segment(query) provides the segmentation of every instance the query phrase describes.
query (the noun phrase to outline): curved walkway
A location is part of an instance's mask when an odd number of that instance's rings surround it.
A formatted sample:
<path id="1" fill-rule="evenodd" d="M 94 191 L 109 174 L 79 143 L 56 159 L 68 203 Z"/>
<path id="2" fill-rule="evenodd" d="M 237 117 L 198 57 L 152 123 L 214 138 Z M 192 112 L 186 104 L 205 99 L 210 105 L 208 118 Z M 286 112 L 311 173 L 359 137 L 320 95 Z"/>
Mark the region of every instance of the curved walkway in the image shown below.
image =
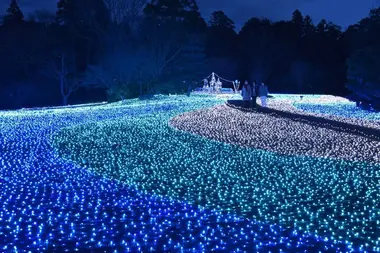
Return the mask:
<path id="1" fill-rule="evenodd" d="M 258 111 L 246 110 L 238 105 L 234 104 L 232 106 L 222 105 L 211 108 L 185 113 L 173 118 L 170 122 L 171 125 L 181 130 L 200 135 L 210 139 L 243 146 L 266 150 L 286 155 L 295 155 L 342 159 L 346 160 L 380 163 L 380 130 L 373 129 L 357 126 L 342 122 L 338 122 L 309 115 L 298 115 L 294 113 L 288 113 L 268 108 L 259 108 Z"/>

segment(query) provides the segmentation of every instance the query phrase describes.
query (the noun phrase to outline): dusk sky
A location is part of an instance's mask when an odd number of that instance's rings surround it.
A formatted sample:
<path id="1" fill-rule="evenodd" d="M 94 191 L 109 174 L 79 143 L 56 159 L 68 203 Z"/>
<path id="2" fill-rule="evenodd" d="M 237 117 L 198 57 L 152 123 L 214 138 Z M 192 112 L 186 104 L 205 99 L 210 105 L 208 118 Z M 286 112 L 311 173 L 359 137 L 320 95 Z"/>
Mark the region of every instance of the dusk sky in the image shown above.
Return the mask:
<path id="1" fill-rule="evenodd" d="M 284 19 L 289 20 L 294 9 L 298 9 L 305 15 L 310 15 L 316 24 L 319 20 L 323 18 L 345 28 L 349 25 L 357 22 L 362 18 L 368 15 L 370 8 L 379 6 L 380 0 L 202 0 L 197 2 L 203 15 L 207 21 L 212 12 L 216 10 L 222 10 L 235 22 L 238 29 L 251 17 L 266 17 L 274 21 Z M 56 0 L 18 0 L 19 4 L 25 15 L 29 12 L 39 9 L 48 9 L 55 13 L 56 4 Z M 0 0 L 0 9 L 3 13 L 9 5 L 10 0 Z"/>

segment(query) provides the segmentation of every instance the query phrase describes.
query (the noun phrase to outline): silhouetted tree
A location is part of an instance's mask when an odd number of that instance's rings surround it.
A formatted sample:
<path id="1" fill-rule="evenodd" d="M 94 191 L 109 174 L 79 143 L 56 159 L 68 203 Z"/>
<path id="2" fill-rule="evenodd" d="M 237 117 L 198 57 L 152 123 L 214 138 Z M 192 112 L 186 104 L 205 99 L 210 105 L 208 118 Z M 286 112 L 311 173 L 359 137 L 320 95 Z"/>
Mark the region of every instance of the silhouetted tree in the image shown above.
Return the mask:
<path id="1" fill-rule="evenodd" d="M 73 29 L 79 30 L 84 29 L 93 30 L 98 29 L 102 30 L 108 25 L 110 20 L 110 16 L 109 11 L 102 0 L 83 0 L 79 1 L 71 0 L 59 0 L 57 4 L 57 22 L 62 25 L 65 25 Z"/>
<path id="2" fill-rule="evenodd" d="M 327 21 L 324 19 L 322 19 L 317 25 L 317 32 L 321 34 L 322 33 L 326 32 L 327 25 Z"/>
<path id="3" fill-rule="evenodd" d="M 210 19 L 207 40 L 207 55 L 210 57 L 219 57 L 221 58 L 226 57 L 237 56 L 232 53 L 235 51 L 236 45 L 237 35 L 235 31 L 235 24 L 224 12 L 220 11 L 215 11 L 217 12 L 213 12 Z"/>
<path id="4" fill-rule="evenodd" d="M 24 16 L 18 5 L 16 0 L 11 0 L 10 6 L 9 7 L 6 12 L 6 14 L 3 18 L 3 21 L 4 25 L 15 24 L 19 24 L 23 22 L 24 20 Z"/>
<path id="5" fill-rule="evenodd" d="M 353 94 L 352 98 L 360 104 L 361 103 L 367 104 L 367 108 L 373 108 L 380 111 L 380 76 L 379 72 L 380 66 L 380 48 L 364 48 L 366 49 L 359 50 L 352 54 L 348 60 L 348 73 L 347 71 L 348 79 L 347 88 L 354 93 Z"/>
<path id="6" fill-rule="evenodd" d="M 46 63 L 43 73 L 47 76 L 58 81 L 59 83 L 59 90 L 62 97 L 62 105 L 67 105 L 69 97 L 77 90 L 78 90 L 81 84 L 78 79 L 78 74 L 76 62 L 76 54 L 69 51 L 62 51 L 64 50 L 55 52 L 55 57 L 49 59 Z"/>
<path id="7" fill-rule="evenodd" d="M 141 63 L 139 67 L 139 79 L 143 82 L 140 82 L 140 94 L 142 95 L 144 91 L 150 93 L 156 90 L 158 81 L 163 77 L 164 73 L 172 71 L 174 67 L 170 65 L 177 60 L 181 52 L 184 48 L 184 44 L 180 35 L 176 32 L 177 24 L 168 24 L 155 26 L 150 23 L 144 27 L 147 34 L 143 42 L 143 46 L 141 49 Z M 173 26 L 173 30 L 169 28 Z"/>
<path id="8" fill-rule="evenodd" d="M 309 35 L 316 31 L 314 30 L 316 29 L 310 16 L 308 15 L 306 15 L 303 21 L 303 28 L 302 26 L 303 31 L 303 35 Z"/>
<path id="9" fill-rule="evenodd" d="M 201 15 L 195 0 L 149 0 L 106 0 L 58 0 L 56 17 L 44 11 L 36 11 L 25 20 L 16 1 L 12 1 L 0 26 L 0 52 L 1 76 L 0 89 L 2 96 L 13 96 L 14 106 L 31 105 L 30 100 L 21 97 L 32 89 L 35 95 L 54 94 L 51 101 L 72 99 L 80 94 L 82 86 L 105 89 L 110 101 L 156 92 L 186 92 L 213 71 L 231 80 L 238 78 L 268 82 L 271 91 L 325 93 L 342 95 L 346 92 L 345 83 L 358 102 L 375 104 L 377 84 L 376 77 L 377 60 L 380 42 L 380 9 L 372 9 L 368 16 L 342 32 L 340 27 L 323 19 L 314 25 L 309 15 L 304 17 L 298 9 L 294 11 L 291 19 L 275 22 L 264 19 L 253 18 L 247 21 L 240 32 L 236 35 L 234 22 L 222 11 L 212 13 L 208 26 Z M 61 85 L 50 85 L 54 80 Z"/>
<path id="10" fill-rule="evenodd" d="M 345 40 L 347 41 L 349 53 L 350 55 L 347 60 L 347 75 L 348 81 L 346 86 L 352 93 L 351 98 L 355 101 L 362 107 L 380 110 L 380 77 L 379 73 L 380 65 L 380 48 L 379 44 L 380 40 L 380 36 L 378 32 L 380 27 L 380 8 L 376 8 L 371 10 L 368 17 L 364 18 L 357 24 L 349 27 L 345 33 Z"/>
<path id="11" fill-rule="evenodd" d="M 286 55 L 286 52 L 283 47 L 284 46 L 281 42 L 276 40 L 272 24 L 270 21 L 265 19 L 261 20 L 256 18 L 253 18 L 246 22 L 239 34 L 240 47 L 242 48 L 241 55 L 242 62 L 241 69 L 245 71 L 247 77 L 252 80 L 256 80 L 259 82 L 266 81 L 273 76 L 276 65 L 281 62 Z"/>
<path id="12" fill-rule="evenodd" d="M 220 28 L 220 29 L 233 31 L 235 29 L 235 25 L 233 21 L 222 11 L 216 11 L 212 13 L 209 23 L 209 27 L 216 28 Z"/>
<path id="13" fill-rule="evenodd" d="M 188 78 L 192 72 L 194 78 L 199 75 L 197 73 L 204 71 L 202 66 L 204 62 L 203 58 L 204 52 L 204 35 L 206 27 L 206 23 L 201 16 L 195 0 L 183 1 L 176 0 L 172 1 L 162 0 L 153 0 L 144 8 L 145 18 L 144 26 L 145 36 L 145 40 L 144 44 L 147 45 L 148 59 L 150 54 L 153 59 L 159 58 L 158 64 L 152 64 L 150 60 L 144 63 L 143 69 L 150 65 L 149 69 L 154 69 L 149 73 L 160 73 L 159 75 L 155 74 L 153 80 L 149 83 L 148 92 L 157 91 L 157 89 L 164 81 L 168 84 L 170 84 L 173 91 L 178 91 L 183 90 L 183 84 L 184 78 Z M 165 90 L 170 88 L 166 85 Z M 170 82 L 166 79 L 170 77 Z"/>
<path id="14" fill-rule="evenodd" d="M 149 0 L 104 0 L 105 5 L 109 11 L 110 17 L 113 22 L 117 24 L 121 24 L 122 23 L 130 25 L 132 27 L 137 28 L 136 25 L 138 25 L 140 20 L 141 15 L 144 8 L 148 1 Z"/>
<path id="15" fill-rule="evenodd" d="M 302 29 L 304 25 L 304 19 L 302 14 L 298 9 L 294 11 L 292 15 L 292 20 L 291 20 L 294 25 L 297 29 L 298 31 L 302 31 Z"/>
<path id="16" fill-rule="evenodd" d="M 144 86 L 146 86 L 153 73 L 149 72 L 158 70 L 154 68 L 149 68 L 143 63 L 152 64 L 159 64 L 152 57 L 143 42 L 145 42 L 143 38 L 146 31 L 142 22 L 143 1 L 137 0 L 107 0 L 106 4 L 112 15 L 112 23 L 103 35 L 104 45 L 104 49 L 96 63 L 88 65 L 86 71 L 81 77 L 83 82 L 93 87 L 106 88 L 108 100 L 112 101 L 139 96 L 139 90 L 142 95 Z M 149 39 L 158 37 L 151 33 Z M 162 52 L 158 50 L 154 52 Z"/>
<path id="17" fill-rule="evenodd" d="M 57 14 L 57 22 L 63 29 L 61 31 L 65 30 L 66 36 L 70 38 L 75 45 L 78 56 L 78 65 L 85 65 L 94 63 L 101 53 L 104 48 L 104 39 L 111 22 L 109 11 L 102 0 L 83 0 L 79 1 L 71 0 L 60 0 L 57 4 L 58 9 Z"/>
<path id="18" fill-rule="evenodd" d="M 214 11 L 211 15 L 208 27 L 206 41 L 206 51 L 208 71 L 209 73 L 214 72 L 218 73 L 222 75 L 230 80 L 235 80 L 238 74 L 238 52 L 237 48 L 238 44 L 238 39 L 237 35 L 235 31 L 235 25 L 233 21 L 222 11 Z M 223 82 L 223 86 L 231 88 L 233 84 Z"/>
<path id="19" fill-rule="evenodd" d="M 293 90 L 299 93 L 307 93 L 308 89 L 310 89 L 310 79 L 314 77 L 312 73 L 313 69 L 310 63 L 305 61 L 296 61 L 292 63 L 291 68 L 291 72 L 296 82 L 296 89 Z"/>

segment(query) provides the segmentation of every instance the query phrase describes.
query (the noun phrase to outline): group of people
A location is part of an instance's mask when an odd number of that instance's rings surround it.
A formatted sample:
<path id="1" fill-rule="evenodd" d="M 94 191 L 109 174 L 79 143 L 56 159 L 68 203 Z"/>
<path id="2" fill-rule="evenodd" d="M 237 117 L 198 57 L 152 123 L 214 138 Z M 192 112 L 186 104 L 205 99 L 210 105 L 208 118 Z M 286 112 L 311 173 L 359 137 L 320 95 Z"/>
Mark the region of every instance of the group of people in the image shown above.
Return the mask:
<path id="1" fill-rule="evenodd" d="M 259 85 L 256 84 L 255 80 L 251 86 L 248 82 L 249 81 L 245 81 L 242 88 L 242 93 L 241 93 L 244 103 L 245 107 L 249 107 L 256 106 L 256 101 L 257 97 L 260 97 L 262 107 L 266 107 L 267 105 L 268 88 L 263 82 Z"/>

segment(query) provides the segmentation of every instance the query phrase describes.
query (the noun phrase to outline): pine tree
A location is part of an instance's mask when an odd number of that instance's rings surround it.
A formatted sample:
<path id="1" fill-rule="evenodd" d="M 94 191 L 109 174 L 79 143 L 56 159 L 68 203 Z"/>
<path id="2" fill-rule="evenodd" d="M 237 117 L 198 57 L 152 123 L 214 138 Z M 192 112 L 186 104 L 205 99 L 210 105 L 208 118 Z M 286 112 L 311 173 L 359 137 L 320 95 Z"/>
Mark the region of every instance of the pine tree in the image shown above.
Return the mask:
<path id="1" fill-rule="evenodd" d="M 184 88 L 186 91 L 187 88 L 177 84 L 191 84 L 193 80 L 203 79 L 203 74 L 199 74 L 205 70 L 205 55 L 204 34 L 208 25 L 201 16 L 195 0 L 153 0 L 144 8 L 144 13 L 147 20 L 152 21 L 153 27 L 158 25 L 163 34 L 169 34 L 166 44 L 172 43 L 176 47 L 180 48 L 179 53 L 167 67 L 165 72 L 173 77 L 176 76 L 177 80 L 175 87 L 170 88 L 176 90 Z M 166 36 L 162 35 L 164 41 Z"/>
<path id="2" fill-rule="evenodd" d="M 216 11 L 212 13 L 211 18 L 209 22 L 209 26 L 212 28 L 220 28 L 224 30 L 233 30 L 235 29 L 235 25 L 233 21 L 222 11 Z"/>
<path id="3" fill-rule="evenodd" d="M 62 25 L 75 28 L 79 30 L 82 28 L 95 28 L 95 26 L 104 28 L 110 23 L 110 14 L 103 1 L 104 0 L 59 0 L 57 4 L 58 11 L 57 12 L 57 22 Z"/>
<path id="4" fill-rule="evenodd" d="M 196 0 L 153 0 L 149 3 L 148 3 L 144 9 L 144 15 L 149 19 L 158 20 L 162 21 L 159 23 L 176 23 L 185 26 L 182 28 L 191 29 L 189 30 L 206 28 L 206 23 L 200 14 L 199 9 L 195 1 Z"/>
<path id="5" fill-rule="evenodd" d="M 16 0 L 12 0 L 9 7 L 6 12 L 6 14 L 3 18 L 3 23 L 4 25 L 11 24 L 18 24 L 23 22 L 24 20 L 24 16 L 18 5 L 17 1 Z"/>
<path id="6" fill-rule="evenodd" d="M 327 21 L 324 19 L 322 19 L 317 25 L 317 31 L 318 33 L 322 33 L 326 32 L 327 25 Z"/>
<path id="7" fill-rule="evenodd" d="M 216 11 L 212 13 L 209 23 L 207 35 L 206 52 L 207 56 L 212 57 L 219 57 L 232 56 L 235 51 L 234 49 L 235 45 L 236 38 L 237 40 L 237 35 L 235 31 L 235 25 L 233 21 L 222 11 Z"/>
<path id="8" fill-rule="evenodd" d="M 99 55 L 101 54 L 108 37 L 109 28 L 111 23 L 110 14 L 103 0 L 59 0 L 57 4 L 58 8 L 56 18 L 61 29 L 60 36 L 62 36 L 62 40 L 67 42 L 63 44 L 68 44 L 75 45 L 76 49 L 81 56 L 82 61 L 87 63 L 94 62 Z"/>
<path id="9" fill-rule="evenodd" d="M 304 36 L 305 34 L 309 34 L 315 31 L 315 27 L 311 18 L 309 15 L 306 15 L 304 19 L 303 26 L 303 32 Z"/>
<path id="10" fill-rule="evenodd" d="M 301 12 L 298 9 L 294 11 L 292 15 L 292 22 L 297 28 L 302 29 L 303 24 L 304 20 Z"/>

